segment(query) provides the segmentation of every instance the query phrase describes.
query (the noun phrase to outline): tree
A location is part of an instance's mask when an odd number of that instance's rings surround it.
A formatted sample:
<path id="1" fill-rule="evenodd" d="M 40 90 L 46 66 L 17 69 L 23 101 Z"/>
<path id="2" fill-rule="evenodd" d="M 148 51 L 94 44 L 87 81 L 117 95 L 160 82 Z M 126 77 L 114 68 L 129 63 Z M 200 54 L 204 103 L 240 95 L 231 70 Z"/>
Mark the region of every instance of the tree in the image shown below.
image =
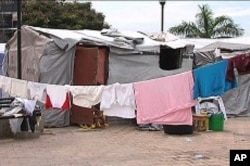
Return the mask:
<path id="1" fill-rule="evenodd" d="M 104 28 L 109 28 L 108 24 L 104 22 L 105 16 L 101 13 L 97 12 L 92 8 L 92 4 L 90 2 L 84 3 L 77 3 L 77 1 L 74 3 L 65 2 L 64 0 L 48 0 L 44 1 L 38 0 L 23 0 L 22 11 L 22 20 L 24 25 L 28 25 L 42 27 L 46 28 L 65 29 L 87 29 L 100 30 Z"/>
<path id="2" fill-rule="evenodd" d="M 4 43 L 8 41 L 11 36 L 13 35 L 14 31 L 14 30 L 10 28 L 13 28 L 12 15 L 13 14 L 8 14 L 10 13 L 6 14 L 1 14 L 0 19 L 0 30 L 1 28 L 0 35 L 0 43 Z"/>
<path id="3" fill-rule="evenodd" d="M 198 5 L 200 12 L 196 14 L 195 19 L 196 17 L 196 22 L 188 22 L 184 21 L 179 25 L 170 28 L 169 31 L 170 32 L 176 35 L 184 35 L 184 37 L 192 38 L 196 37 L 201 38 L 227 38 L 241 36 L 244 34 L 244 29 L 240 28 L 239 25 L 235 24 L 233 20 L 229 17 L 224 15 L 222 16 L 216 17 L 212 17 L 214 16 L 213 12 L 209 7 L 206 3 L 205 5 Z"/>

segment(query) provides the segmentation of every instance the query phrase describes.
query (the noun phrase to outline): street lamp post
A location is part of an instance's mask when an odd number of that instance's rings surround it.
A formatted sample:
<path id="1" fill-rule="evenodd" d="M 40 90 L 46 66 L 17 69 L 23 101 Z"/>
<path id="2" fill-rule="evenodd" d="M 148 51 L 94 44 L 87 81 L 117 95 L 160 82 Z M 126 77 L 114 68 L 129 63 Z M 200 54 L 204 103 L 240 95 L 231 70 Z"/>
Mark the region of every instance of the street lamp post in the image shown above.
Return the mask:
<path id="1" fill-rule="evenodd" d="M 164 31 L 164 27 L 163 29 L 164 25 L 164 6 L 166 2 L 166 0 L 160 0 L 159 2 L 161 6 L 161 31 L 163 34 Z"/>

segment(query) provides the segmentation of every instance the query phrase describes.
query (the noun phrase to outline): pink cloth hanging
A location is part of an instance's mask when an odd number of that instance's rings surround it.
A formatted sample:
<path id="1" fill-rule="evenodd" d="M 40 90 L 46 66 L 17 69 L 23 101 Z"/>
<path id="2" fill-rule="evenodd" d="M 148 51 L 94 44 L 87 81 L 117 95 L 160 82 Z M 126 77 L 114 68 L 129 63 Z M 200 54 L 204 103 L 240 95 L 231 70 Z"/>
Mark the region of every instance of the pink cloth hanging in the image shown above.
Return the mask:
<path id="1" fill-rule="evenodd" d="M 192 125 L 192 116 L 191 107 L 195 105 L 196 101 L 193 98 L 193 92 L 194 82 L 193 78 L 192 71 L 187 71 L 187 72 L 160 78 L 144 81 L 134 83 L 135 95 L 137 111 L 137 124 L 145 124 L 150 123 L 161 124 L 188 125 Z"/>

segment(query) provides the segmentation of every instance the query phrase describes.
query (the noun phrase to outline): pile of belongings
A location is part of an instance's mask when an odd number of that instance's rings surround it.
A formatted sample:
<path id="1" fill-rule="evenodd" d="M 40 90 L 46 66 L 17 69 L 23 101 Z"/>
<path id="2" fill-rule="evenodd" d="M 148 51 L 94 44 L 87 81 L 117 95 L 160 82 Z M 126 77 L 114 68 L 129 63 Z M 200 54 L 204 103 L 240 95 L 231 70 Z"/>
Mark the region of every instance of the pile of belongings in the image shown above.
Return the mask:
<path id="1" fill-rule="evenodd" d="M 10 124 L 12 132 L 15 134 L 16 132 L 23 131 L 29 131 L 34 132 L 35 130 L 35 126 L 39 120 L 36 118 L 41 116 L 41 111 L 40 106 L 36 105 L 37 101 L 35 100 L 30 100 L 18 98 L 2 98 L 0 103 L 0 109 L 1 107 L 0 114 L 0 118 L 5 119 L 9 119 Z"/>
<path id="2" fill-rule="evenodd" d="M 80 127 L 84 129 L 102 129 L 108 126 L 108 124 L 105 117 L 103 113 L 103 111 L 101 111 L 97 108 L 94 105 L 91 109 L 93 114 L 93 123 L 91 124 L 81 124 Z"/>

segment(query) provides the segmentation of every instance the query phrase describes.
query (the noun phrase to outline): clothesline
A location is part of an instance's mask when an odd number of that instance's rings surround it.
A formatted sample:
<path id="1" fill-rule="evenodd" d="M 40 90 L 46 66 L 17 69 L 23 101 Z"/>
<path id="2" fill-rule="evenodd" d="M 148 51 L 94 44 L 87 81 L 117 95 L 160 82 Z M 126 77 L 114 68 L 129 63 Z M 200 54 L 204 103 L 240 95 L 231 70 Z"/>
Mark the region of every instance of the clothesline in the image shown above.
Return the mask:
<path id="1" fill-rule="evenodd" d="M 170 114 L 184 109 L 188 110 L 185 113 L 189 112 L 188 118 L 190 115 L 190 108 L 195 105 L 194 100 L 198 97 L 218 96 L 237 86 L 231 82 L 226 82 L 226 77 L 228 64 L 228 60 L 223 60 L 216 63 L 178 74 L 154 79 L 124 84 L 117 83 L 109 85 L 94 85 L 90 86 L 82 85 L 60 85 L 41 83 L 16 79 L 4 76 L 0 76 L 0 87 L 12 97 L 21 97 L 29 99 L 35 99 L 43 103 L 48 107 L 56 107 L 66 111 L 71 106 L 71 102 L 78 106 L 90 108 L 98 103 L 106 115 L 113 116 L 117 116 L 125 118 L 132 118 L 136 117 L 140 123 L 147 123 L 152 122 L 163 123 L 172 122 L 163 117 Z M 181 100 L 186 96 L 189 100 Z M 178 119 L 178 114 L 175 115 L 175 120 Z M 180 81 L 185 78 L 186 81 Z M 186 93 L 183 95 L 184 89 Z M 143 86 L 147 84 L 146 88 Z M 174 122 L 177 124 L 180 122 Z M 190 122 L 190 120 L 185 119 Z"/>

